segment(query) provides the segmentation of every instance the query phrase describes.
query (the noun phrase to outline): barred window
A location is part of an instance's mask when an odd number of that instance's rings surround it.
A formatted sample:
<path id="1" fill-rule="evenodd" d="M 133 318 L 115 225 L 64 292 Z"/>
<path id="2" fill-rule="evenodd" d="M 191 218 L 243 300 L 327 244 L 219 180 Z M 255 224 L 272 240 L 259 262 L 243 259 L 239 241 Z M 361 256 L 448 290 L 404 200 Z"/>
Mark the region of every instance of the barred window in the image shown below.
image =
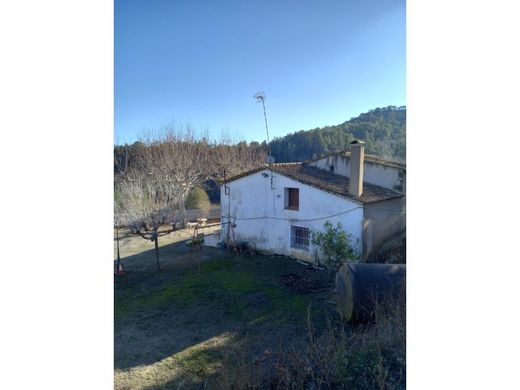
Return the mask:
<path id="1" fill-rule="evenodd" d="M 310 233 L 308 228 L 306 228 L 295 226 L 291 226 L 291 247 L 305 250 L 309 250 L 309 239 Z"/>

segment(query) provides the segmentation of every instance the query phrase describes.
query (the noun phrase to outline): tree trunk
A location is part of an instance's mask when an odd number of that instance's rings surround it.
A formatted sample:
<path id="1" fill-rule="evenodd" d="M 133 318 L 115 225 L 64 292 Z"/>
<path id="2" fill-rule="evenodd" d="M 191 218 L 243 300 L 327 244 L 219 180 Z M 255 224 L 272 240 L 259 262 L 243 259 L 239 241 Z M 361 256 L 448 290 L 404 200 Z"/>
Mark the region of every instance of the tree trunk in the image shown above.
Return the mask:
<path id="1" fill-rule="evenodd" d="M 157 232 L 154 233 L 154 238 L 153 238 L 155 245 L 155 250 L 157 266 L 158 270 L 161 271 L 159 256 L 158 238 Z"/>
<path id="2" fill-rule="evenodd" d="M 185 200 L 182 200 L 180 203 L 181 218 L 181 222 L 183 227 L 186 227 L 187 223 L 187 218 L 185 204 Z"/>
<path id="3" fill-rule="evenodd" d="M 117 254 L 117 258 L 116 273 L 119 273 L 119 269 L 121 262 L 120 257 L 119 240 L 119 236 L 118 232 L 119 228 L 117 224 L 116 226 L 116 236 Z"/>

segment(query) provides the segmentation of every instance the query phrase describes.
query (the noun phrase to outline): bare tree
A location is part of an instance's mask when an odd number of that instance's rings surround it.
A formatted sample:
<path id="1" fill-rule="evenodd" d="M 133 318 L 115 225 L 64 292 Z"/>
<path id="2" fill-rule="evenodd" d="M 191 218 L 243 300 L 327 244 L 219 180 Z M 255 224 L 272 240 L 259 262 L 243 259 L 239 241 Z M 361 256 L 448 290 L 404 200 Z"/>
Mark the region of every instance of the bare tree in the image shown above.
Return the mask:
<path id="1" fill-rule="evenodd" d="M 130 228 L 132 233 L 154 242 L 158 270 L 162 269 L 160 266 L 158 238 L 176 230 L 174 219 L 174 214 L 175 204 L 179 201 L 170 195 L 169 186 L 167 181 L 155 179 L 152 177 L 145 177 L 141 175 L 134 175 L 133 177 L 116 183 L 116 188 L 119 194 L 116 204 L 116 220 L 126 222 Z"/>
<path id="2" fill-rule="evenodd" d="M 146 138 L 143 143 L 145 147 L 141 153 L 136 157 L 132 167 L 126 170 L 124 177 L 116 179 L 116 215 L 124 216 L 133 233 L 154 242 L 158 269 L 160 269 L 158 238 L 171 232 L 186 224 L 185 202 L 190 191 L 206 177 L 205 173 L 208 162 L 208 157 L 209 146 L 206 138 L 197 138 L 192 131 L 178 132 L 169 129 L 158 136 Z"/>
<path id="3" fill-rule="evenodd" d="M 227 133 L 223 132 L 219 141 L 213 148 L 211 155 L 211 166 L 213 170 L 212 175 L 222 180 L 224 169 L 228 177 L 259 167 L 266 163 L 267 156 L 266 149 L 257 143 L 248 144 L 244 141 L 236 137 L 232 137 Z"/>
<path id="4" fill-rule="evenodd" d="M 161 133 L 144 137 L 139 144 L 139 151 L 132 154 L 131 164 L 126 154 L 121 157 L 121 170 L 116 178 L 115 199 L 115 214 L 126 221 L 133 233 L 154 241 L 158 269 L 160 269 L 158 238 L 186 225 L 186 212 L 185 205 L 188 195 L 195 187 L 211 177 L 221 179 L 224 171 L 230 176 L 262 165 L 265 161 L 265 150 L 258 145 L 253 147 L 245 142 L 235 142 L 230 138 L 223 138 L 220 142 L 210 143 L 206 134 L 197 135 L 192 129 L 178 130 L 168 128 Z"/>
<path id="5" fill-rule="evenodd" d="M 145 144 L 148 150 L 141 157 L 138 164 L 139 171 L 147 172 L 149 176 L 168 183 L 165 189 L 170 197 L 174 199 L 180 212 L 181 224 L 186 225 L 186 215 L 185 204 L 190 191 L 209 176 L 208 172 L 210 147 L 206 136 L 198 136 L 190 129 L 183 131 L 167 130 L 158 136 L 146 138 Z"/>

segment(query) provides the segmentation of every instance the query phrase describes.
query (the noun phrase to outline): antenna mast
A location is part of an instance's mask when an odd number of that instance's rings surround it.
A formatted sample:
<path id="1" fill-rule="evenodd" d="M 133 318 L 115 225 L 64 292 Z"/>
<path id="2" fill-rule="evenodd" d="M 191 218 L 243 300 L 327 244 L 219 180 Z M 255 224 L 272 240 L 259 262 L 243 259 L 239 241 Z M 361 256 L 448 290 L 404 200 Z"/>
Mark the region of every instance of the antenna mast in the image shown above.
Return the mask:
<path id="1" fill-rule="evenodd" d="M 259 92 L 254 95 L 254 97 L 257 102 L 262 102 L 264 115 L 267 139 L 266 146 L 268 156 L 267 157 L 267 162 L 269 167 L 270 175 L 270 180 L 271 190 L 275 189 L 274 188 L 273 181 L 273 172 L 271 167 L 274 161 L 274 159 L 270 151 L 270 143 L 269 136 L 267 119 L 265 105 L 265 93 L 263 92 Z"/>
<path id="2" fill-rule="evenodd" d="M 259 92 L 252 96 L 256 99 L 257 103 L 261 102 L 263 106 L 264 117 L 266 130 L 267 140 L 266 146 L 268 157 L 267 156 L 268 162 L 268 164 L 271 165 L 273 161 L 272 162 L 273 159 L 270 152 L 270 144 L 268 128 L 265 105 L 265 93 L 263 92 Z"/>

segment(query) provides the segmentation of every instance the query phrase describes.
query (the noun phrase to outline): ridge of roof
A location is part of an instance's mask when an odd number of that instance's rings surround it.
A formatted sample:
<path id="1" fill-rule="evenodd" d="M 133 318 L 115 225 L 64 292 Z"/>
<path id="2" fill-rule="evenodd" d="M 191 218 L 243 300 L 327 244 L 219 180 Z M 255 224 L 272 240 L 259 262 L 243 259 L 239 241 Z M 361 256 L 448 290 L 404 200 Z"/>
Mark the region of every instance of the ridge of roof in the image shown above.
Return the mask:
<path id="1" fill-rule="evenodd" d="M 363 193 L 359 198 L 354 196 L 348 191 L 350 178 L 315 167 L 310 166 L 305 162 L 297 162 L 295 163 L 281 163 L 262 166 L 234 176 L 227 180 L 228 183 L 261 171 L 268 169 L 302 183 L 336 195 L 362 203 L 371 203 L 389 199 L 398 198 L 404 196 L 404 194 L 379 186 L 365 182 L 363 184 L 364 189 Z"/>
<path id="2" fill-rule="evenodd" d="M 221 184 L 225 182 L 230 182 L 236 180 L 254 173 L 256 173 L 269 168 L 269 166 L 288 166 L 299 165 L 303 163 L 301 162 L 285 162 L 283 163 L 263 164 L 263 165 L 256 168 L 253 168 L 249 170 L 230 177 L 225 180 L 223 179 L 217 181 Z"/>

